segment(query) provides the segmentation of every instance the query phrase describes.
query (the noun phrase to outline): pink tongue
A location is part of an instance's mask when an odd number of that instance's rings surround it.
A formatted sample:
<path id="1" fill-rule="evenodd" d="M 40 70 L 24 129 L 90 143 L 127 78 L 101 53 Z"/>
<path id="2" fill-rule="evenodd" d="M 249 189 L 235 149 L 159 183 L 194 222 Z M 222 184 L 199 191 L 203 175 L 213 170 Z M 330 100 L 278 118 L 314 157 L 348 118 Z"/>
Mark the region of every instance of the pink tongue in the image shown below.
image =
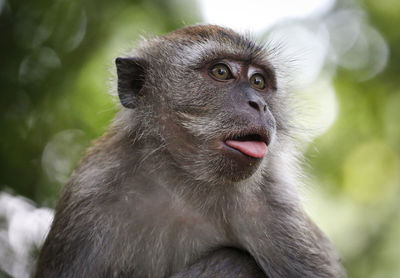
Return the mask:
<path id="1" fill-rule="evenodd" d="M 265 156 L 267 152 L 267 146 L 265 142 L 259 141 L 243 141 L 227 140 L 225 143 L 229 146 L 236 149 L 249 156 L 253 157 L 260 158 Z"/>

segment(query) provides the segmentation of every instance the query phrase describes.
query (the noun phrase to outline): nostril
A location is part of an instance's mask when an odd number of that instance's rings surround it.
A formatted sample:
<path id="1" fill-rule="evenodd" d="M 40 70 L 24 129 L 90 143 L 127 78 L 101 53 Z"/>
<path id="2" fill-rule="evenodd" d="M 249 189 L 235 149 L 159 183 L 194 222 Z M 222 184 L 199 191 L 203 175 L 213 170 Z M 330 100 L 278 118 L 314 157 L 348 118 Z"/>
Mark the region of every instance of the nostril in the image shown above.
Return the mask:
<path id="1" fill-rule="evenodd" d="M 260 111 L 260 109 L 259 104 L 253 101 L 250 101 L 248 102 L 250 106 L 259 111 Z"/>
<path id="2" fill-rule="evenodd" d="M 267 106 L 264 102 L 250 101 L 252 100 L 248 101 L 249 105 L 258 111 L 261 111 L 266 112 L 267 108 Z"/>

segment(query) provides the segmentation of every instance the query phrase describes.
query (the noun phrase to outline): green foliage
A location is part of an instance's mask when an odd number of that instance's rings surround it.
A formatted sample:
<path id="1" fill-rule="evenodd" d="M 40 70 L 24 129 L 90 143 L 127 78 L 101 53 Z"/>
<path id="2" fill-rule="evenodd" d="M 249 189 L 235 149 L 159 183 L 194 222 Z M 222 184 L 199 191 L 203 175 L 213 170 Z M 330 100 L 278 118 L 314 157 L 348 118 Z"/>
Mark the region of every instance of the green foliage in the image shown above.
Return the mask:
<path id="1" fill-rule="evenodd" d="M 24 2 L 18 1 L 5 1 L 0 12 L 0 31 L 2 35 L 0 56 L 3 65 L 0 69 L 1 86 L 0 105 L 1 113 L 0 126 L 3 131 L 0 140 L 0 186 L 4 188 L 12 188 L 16 193 L 24 195 L 45 205 L 54 206 L 60 189 L 91 140 L 101 135 L 116 111 L 112 98 L 109 94 L 110 87 L 107 81 L 114 70 L 113 59 L 133 47 L 133 43 L 140 35 L 164 33 L 181 26 L 183 21 L 194 23 L 187 17 L 192 15 L 179 14 L 168 2 L 155 0 L 149 1 L 91 1 L 40 0 Z M 71 152 L 58 146 L 67 143 L 69 148 L 78 145 L 80 149 Z"/>
<path id="2" fill-rule="evenodd" d="M 366 81 L 359 81 L 359 72 L 341 69 L 336 75 L 334 82 L 340 109 L 337 120 L 329 130 L 315 141 L 307 156 L 312 166 L 312 175 L 320 185 L 327 186 L 332 198 L 336 200 L 330 208 L 336 212 L 329 215 L 341 219 L 325 219 L 321 222 L 339 223 L 340 231 L 331 233 L 340 249 L 350 277 L 400 277 L 398 240 L 400 240 L 400 217 L 399 213 L 400 195 L 400 78 L 400 34 L 397 27 L 400 23 L 400 2 L 388 0 L 381 1 L 365 1 L 365 6 L 372 24 L 383 35 L 390 50 L 390 57 L 384 71 L 377 76 Z M 327 224 L 331 229 L 328 233 L 336 229 Z"/>

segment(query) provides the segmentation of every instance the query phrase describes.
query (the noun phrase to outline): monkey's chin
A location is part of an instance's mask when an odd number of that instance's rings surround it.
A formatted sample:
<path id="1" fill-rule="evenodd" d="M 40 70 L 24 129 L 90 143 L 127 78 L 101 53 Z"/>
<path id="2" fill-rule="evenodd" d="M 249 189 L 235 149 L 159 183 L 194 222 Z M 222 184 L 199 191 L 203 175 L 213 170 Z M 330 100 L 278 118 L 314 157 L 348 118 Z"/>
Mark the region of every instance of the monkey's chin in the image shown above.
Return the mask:
<path id="1" fill-rule="evenodd" d="M 222 157 L 223 173 L 222 174 L 227 178 L 233 181 L 240 181 L 248 178 L 252 176 L 256 172 L 260 165 L 264 157 L 256 157 L 248 155 L 241 151 L 222 142 L 221 141 L 220 150 Z"/>

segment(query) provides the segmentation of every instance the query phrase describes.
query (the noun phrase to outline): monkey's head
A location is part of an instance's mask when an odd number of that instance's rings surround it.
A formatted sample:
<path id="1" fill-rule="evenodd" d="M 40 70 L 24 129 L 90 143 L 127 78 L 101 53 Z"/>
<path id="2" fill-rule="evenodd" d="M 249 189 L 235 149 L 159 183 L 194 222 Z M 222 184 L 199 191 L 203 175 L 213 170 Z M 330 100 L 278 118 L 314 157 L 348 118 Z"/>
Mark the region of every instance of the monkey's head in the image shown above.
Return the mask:
<path id="1" fill-rule="evenodd" d="M 184 28 L 158 38 L 145 42 L 132 57 L 116 59 L 119 97 L 126 113 L 153 137 L 171 157 L 171 162 L 197 180 L 210 181 L 226 180 L 239 181 L 251 177 L 269 156 L 269 148 L 280 128 L 281 111 L 275 71 L 269 59 L 269 52 L 247 37 L 240 35 L 229 29 L 211 25 L 198 25 Z"/>

